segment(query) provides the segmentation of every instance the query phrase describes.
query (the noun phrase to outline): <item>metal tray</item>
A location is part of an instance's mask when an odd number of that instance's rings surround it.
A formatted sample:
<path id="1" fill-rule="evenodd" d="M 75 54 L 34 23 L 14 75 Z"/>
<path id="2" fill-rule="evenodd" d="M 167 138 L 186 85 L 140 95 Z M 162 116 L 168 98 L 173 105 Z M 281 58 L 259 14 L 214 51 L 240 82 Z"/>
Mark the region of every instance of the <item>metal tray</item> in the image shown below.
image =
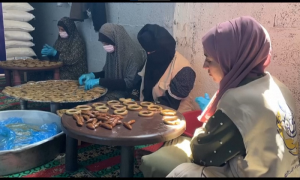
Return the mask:
<path id="1" fill-rule="evenodd" d="M 31 169 L 40 166 L 49 162 L 57 157 L 61 153 L 64 151 L 65 143 L 65 134 L 61 130 L 61 118 L 57 115 L 49 112 L 34 110 L 10 110 L 8 111 L 0 111 L 0 121 L 6 120 L 10 117 L 18 117 L 23 118 L 24 122 L 37 125 L 41 125 L 47 123 L 55 122 L 58 126 L 60 132 L 53 136 L 44 140 L 19 148 L 10 150 L 6 150 L 0 151 L 0 176 L 7 175 L 17 173 Z"/>
<path id="2" fill-rule="evenodd" d="M 28 101 L 32 102 L 47 103 L 83 103 L 93 101 L 105 95 L 106 95 L 107 91 L 108 91 L 107 88 L 101 86 L 97 86 L 95 87 L 100 87 L 105 89 L 106 90 L 105 93 L 104 93 L 98 97 L 94 98 L 90 100 L 82 101 L 67 101 L 61 102 L 45 101 L 39 101 L 26 99 L 22 98 L 18 98 L 10 95 L 5 94 L 7 93 L 2 92 L 5 96 L 13 98 L 20 100 Z M 48 81 L 52 81 L 57 82 L 57 81 L 62 82 L 68 82 L 73 81 L 78 82 L 75 80 L 48 80 Z M 37 84 L 42 83 L 47 81 L 37 81 L 38 82 L 32 83 L 28 83 L 31 84 Z M 14 86 L 15 87 L 21 87 L 25 84 Z"/>

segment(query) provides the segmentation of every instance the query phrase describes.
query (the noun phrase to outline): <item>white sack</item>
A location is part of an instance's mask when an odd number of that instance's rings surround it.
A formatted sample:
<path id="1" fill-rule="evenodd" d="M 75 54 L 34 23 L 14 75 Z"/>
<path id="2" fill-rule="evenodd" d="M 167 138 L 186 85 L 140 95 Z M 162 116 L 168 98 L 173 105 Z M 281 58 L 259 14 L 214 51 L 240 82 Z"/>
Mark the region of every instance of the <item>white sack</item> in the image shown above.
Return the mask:
<path id="1" fill-rule="evenodd" d="M 4 26 L 4 30 L 7 31 L 19 31 L 30 32 L 34 30 L 35 28 L 33 26 L 26 22 L 15 21 L 11 20 L 3 20 Z"/>
<path id="2" fill-rule="evenodd" d="M 18 21 L 27 22 L 31 20 L 36 17 L 32 14 L 24 11 L 12 10 L 3 10 L 3 19 L 6 20 L 11 20 Z"/>
<path id="3" fill-rule="evenodd" d="M 4 32 L 5 36 L 5 41 L 13 40 L 20 41 L 29 41 L 33 40 L 33 38 L 28 32 L 18 31 L 6 31 Z"/>
<path id="4" fill-rule="evenodd" d="M 31 47 L 35 45 L 33 42 L 29 41 L 5 41 L 5 45 L 6 49 L 11 48 L 20 48 L 27 47 Z"/>
<path id="5" fill-rule="evenodd" d="M 23 3 L 25 2 L 19 3 L 21 2 L 15 3 L 10 3 L 2 2 L 2 9 L 5 10 L 13 10 L 26 11 L 26 12 L 34 10 L 34 8 L 28 3 Z"/>
<path id="6" fill-rule="evenodd" d="M 31 57 L 36 56 L 36 55 L 32 49 L 30 48 L 9 48 L 7 49 L 6 50 L 6 58 L 21 57 Z"/>

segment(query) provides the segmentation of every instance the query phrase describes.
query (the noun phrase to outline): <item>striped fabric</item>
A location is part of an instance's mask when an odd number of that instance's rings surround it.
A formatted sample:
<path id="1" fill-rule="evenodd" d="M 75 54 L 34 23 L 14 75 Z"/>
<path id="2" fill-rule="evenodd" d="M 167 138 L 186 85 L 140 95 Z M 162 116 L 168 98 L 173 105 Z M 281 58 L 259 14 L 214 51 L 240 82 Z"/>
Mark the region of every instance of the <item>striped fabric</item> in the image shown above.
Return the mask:
<path id="1" fill-rule="evenodd" d="M 92 144 L 83 143 L 78 149 L 78 161 L 80 169 L 73 173 L 65 173 L 65 154 L 60 155 L 54 160 L 44 165 L 34 168 L 33 169 L 15 174 L 4 176 L 5 177 L 119 177 L 120 171 L 120 159 L 121 161 L 120 153 L 120 149 L 115 147 Z M 134 177 L 143 177 L 142 173 L 139 169 L 140 161 L 140 157 L 136 157 L 134 163 Z M 146 147 L 152 147 L 148 145 L 142 146 L 135 146 L 135 154 L 137 154 L 137 151 Z"/>

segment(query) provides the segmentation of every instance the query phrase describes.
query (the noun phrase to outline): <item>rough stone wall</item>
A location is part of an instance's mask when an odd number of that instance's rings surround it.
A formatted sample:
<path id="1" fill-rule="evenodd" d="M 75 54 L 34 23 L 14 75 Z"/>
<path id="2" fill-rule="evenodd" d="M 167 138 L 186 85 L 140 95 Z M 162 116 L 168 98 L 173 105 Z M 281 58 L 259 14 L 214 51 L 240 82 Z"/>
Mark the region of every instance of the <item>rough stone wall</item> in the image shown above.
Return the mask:
<path id="1" fill-rule="evenodd" d="M 265 27 L 270 34 L 272 45 L 272 60 L 270 65 L 267 69 L 270 73 L 286 84 L 293 94 L 297 102 L 297 106 L 298 118 L 300 114 L 300 78 L 299 74 L 300 60 L 300 3 L 177 3 L 175 7 L 173 34 L 177 41 L 178 45 L 177 47 L 179 52 L 189 59 L 197 74 L 195 86 L 191 94 L 192 99 L 199 96 L 203 96 L 205 92 L 209 93 L 210 97 L 214 94 L 218 87 L 208 75 L 207 71 L 202 68 L 204 60 L 201 38 L 212 27 L 221 22 L 245 15 L 249 15 L 253 17 Z M 194 109 L 200 109 L 195 102 L 193 105 Z M 300 132 L 300 127 L 298 122 L 298 135 Z"/>

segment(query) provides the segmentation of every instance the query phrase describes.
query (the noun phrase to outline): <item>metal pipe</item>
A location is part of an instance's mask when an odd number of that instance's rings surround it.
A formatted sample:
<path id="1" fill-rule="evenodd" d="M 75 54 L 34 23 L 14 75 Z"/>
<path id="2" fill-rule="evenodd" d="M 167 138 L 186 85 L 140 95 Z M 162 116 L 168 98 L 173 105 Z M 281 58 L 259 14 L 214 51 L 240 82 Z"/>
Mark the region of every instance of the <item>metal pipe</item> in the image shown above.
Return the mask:
<path id="1" fill-rule="evenodd" d="M 121 156 L 120 173 L 120 177 L 133 177 L 134 171 L 134 146 L 122 146 L 121 149 Z"/>
<path id="2" fill-rule="evenodd" d="M 27 108 L 27 106 L 28 102 L 24 100 L 20 100 L 20 104 L 21 110 L 26 110 Z"/>
<path id="3" fill-rule="evenodd" d="M 78 140 L 70 137 L 71 136 L 66 135 L 66 146 L 65 163 L 65 169 L 67 173 L 70 173 L 76 171 L 78 168 L 77 157 L 78 153 L 77 148 Z"/>
<path id="4" fill-rule="evenodd" d="M 57 103 L 52 103 L 51 101 L 50 106 L 50 110 L 52 113 L 56 113 L 56 112 L 58 109 L 59 104 Z"/>

